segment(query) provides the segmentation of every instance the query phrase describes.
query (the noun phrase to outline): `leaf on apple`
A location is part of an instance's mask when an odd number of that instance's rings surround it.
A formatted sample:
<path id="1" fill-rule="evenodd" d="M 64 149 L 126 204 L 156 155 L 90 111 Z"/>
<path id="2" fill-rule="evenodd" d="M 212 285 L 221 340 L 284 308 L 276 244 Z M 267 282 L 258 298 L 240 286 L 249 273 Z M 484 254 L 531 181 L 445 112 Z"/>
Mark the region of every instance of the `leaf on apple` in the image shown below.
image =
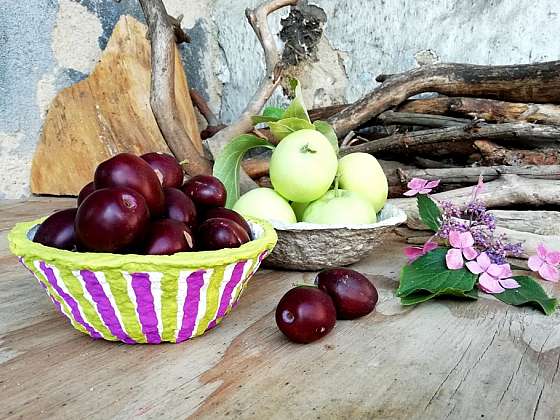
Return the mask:
<path id="1" fill-rule="evenodd" d="M 420 217 L 423 223 L 428 227 L 435 232 L 437 232 L 441 225 L 441 212 L 439 208 L 435 202 L 428 196 L 424 194 L 419 194 L 417 197 L 417 204 L 419 212 Z"/>
<path id="2" fill-rule="evenodd" d="M 520 287 L 515 289 L 508 289 L 501 293 L 492 295 L 498 299 L 505 303 L 516 306 L 529 305 L 539 308 L 547 315 L 551 315 L 555 312 L 557 304 L 557 300 L 548 296 L 545 291 L 537 281 L 531 277 L 527 276 L 517 276 L 513 277 L 520 285 Z"/>
<path id="3" fill-rule="evenodd" d="M 313 122 L 315 129 L 325 136 L 329 141 L 333 147 L 337 155 L 339 150 L 338 138 L 334 130 L 326 121 L 317 120 Z"/>
<path id="4" fill-rule="evenodd" d="M 245 134 L 237 137 L 227 144 L 222 152 L 215 161 L 213 169 L 213 175 L 219 179 L 225 186 L 227 193 L 226 207 L 231 208 L 239 198 L 240 194 L 239 179 L 241 162 L 245 153 L 251 149 L 259 147 L 274 149 L 274 146 L 266 140 L 250 134 Z"/>
<path id="5" fill-rule="evenodd" d="M 464 268 L 457 270 L 448 270 L 445 259 L 448 248 L 438 248 L 419 258 L 411 264 L 404 266 L 401 272 L 400 284 L 396 295 L 401 298 L 401 304 L 406 305 L 410 305 L 426 301 L 438 296 L 445 295 L 473 299 L 477 299 L 477 294 L 474 289 L 477 278 L 477 276 Z"/>
<path id="6" fill-rule="evenodd" d="M 261 123 L 275 122 L 281 120 L 284 115 L 284 109 L 277 107 L 268 107 L 263 110 L 262 115 L 256 116 L 251 117 L 252 121 L 254 125 Z"/>
<path id="7" fill-rule="evenodd" d="M 293 93 L 294 97 L 291 103 L 288 108 L 284 112 L 282 118 L 299 118 L 311 123 L 303 98 L 301 86 L 298 80 L 294 78 L 289 80 L 290 86 Z"/>
<path id="8" fill-rule="evenodd" d="M 315 126 L 306 120 L 294 117 L 289 118 L 285 118 L 276 122 L 269 122 L 268 124 L 273 135 L 279 142 L 288 135 L 300 130 L 304 129 L 308 129 L 315 130 Z"/>

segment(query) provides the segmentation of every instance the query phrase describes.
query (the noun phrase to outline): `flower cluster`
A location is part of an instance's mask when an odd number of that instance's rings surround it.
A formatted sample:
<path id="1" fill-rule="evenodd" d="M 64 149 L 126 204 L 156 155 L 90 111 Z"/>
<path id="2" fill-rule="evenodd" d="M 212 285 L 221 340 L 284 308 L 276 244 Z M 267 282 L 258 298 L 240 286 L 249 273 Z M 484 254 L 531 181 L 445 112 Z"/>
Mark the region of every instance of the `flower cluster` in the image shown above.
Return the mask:
<path id="1" fill-rule="evenodd" d="M 522 243 L 510 243 L 504 235 L 496 234 L 496 219 L 488 210 L 484 202 L 478 198 L 485 188 L 482 177 L 480 177 L 478 184 L 474 187 L 470 199 L 463 208 L 449 201 L 438 202 L 441 214 L 440 227 L 433 237 L 422 247 L 409 247 L 405 248 L 405 254 L 411 262 L 434 249 L 438 246 L 434 238 L 447 241 L 450 247 L 446 255 L 446 264 L 448 269 L 457 270 L 465 267 L 474 274 L 478 275 L 478 287 L 486 293 L 501 293 L 508 289 L 512 289 L 520 287 L 517 281 L 512 278 L 512 270 L 506 259 L 509 256 L 520 256 L 523 252 Z M 560 281 L 560 252 L 554 252 L 541 243 L 537 251 L 537 255 L 529 258 L 529 269 L 538 272 L 543 279 L 551 281 Z M 408 183 L 409 190 L 403 195 L 412 196 L 419 194 L 428 194 L 439 185 L 439 181 L 429 181 L 415 178 Z"/>

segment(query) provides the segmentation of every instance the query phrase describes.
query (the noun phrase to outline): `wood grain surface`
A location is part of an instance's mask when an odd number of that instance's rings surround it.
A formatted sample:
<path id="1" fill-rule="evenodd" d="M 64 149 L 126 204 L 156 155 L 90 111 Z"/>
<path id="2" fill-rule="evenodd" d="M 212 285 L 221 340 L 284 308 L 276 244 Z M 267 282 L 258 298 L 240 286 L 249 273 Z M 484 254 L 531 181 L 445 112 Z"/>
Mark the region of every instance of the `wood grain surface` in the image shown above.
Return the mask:
<path id="1" fill-rule="evenodd" d="M 159 129 L 150 106 L 150 45 L 146 37 L 146 26 L 129 16 L 123 16 L 116 25 L 108 44 L 93 72 L 85 79 L 61 91 L 50 105 L 33 161 L 31 175 L 31 191 L 38 194 L 76 195 L 83 186 L 91 180 L 97 164 L 120 152 L 129 152 L 140 154 L 152 151 L 171 153 Z M 175 85 L 177 101 L 177 115 L 200 153 L 202 148 L 196 117 L 190 98 L 188 85 L 178 53 L 176 59 Z"/>
<path id="2" fill-rule="evenodd" d="M 560 419 L 560 316 L 547 317 L 531 308 L 509 307 L 489 297 L 472 304 L 453 300 L 442 300 L 404 309 L 393 296 L 402 263 L 402 243 L 392 238 L 382 249 L 355 266 L 377 284 L 381 299 L 374 313 L 356 321 L 339 321 L 331 334 L 310 346 L 289 343 L 275 327 L 273 315 L 277 301 L 294 283 L 313 282 L 313 273 L 262 270 L 254 277 L 236 309 L 219 326 L 204 336 L 176 345 L 133 346 L 93 340 L 75 330 L 58 314 L 40 286 L 7 250 L 6 234 L 15 222 L 30 219 L 73 204 L 67 199 L 36 199 L 30 202 L 0 201 L 0 397 L 0 418 L 106 419 L 139 418 L 346 419 L 374 418 L 415 419 Z M 558 296 L 560 288 L 548 289 Z"/>

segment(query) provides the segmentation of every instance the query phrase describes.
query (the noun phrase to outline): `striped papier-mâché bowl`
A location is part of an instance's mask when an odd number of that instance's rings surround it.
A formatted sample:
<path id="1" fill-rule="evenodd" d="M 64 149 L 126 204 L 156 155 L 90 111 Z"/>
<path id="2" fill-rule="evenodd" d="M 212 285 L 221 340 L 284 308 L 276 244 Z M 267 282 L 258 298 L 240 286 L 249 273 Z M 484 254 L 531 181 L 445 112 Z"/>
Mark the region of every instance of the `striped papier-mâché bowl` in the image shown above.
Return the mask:
<path id="1" fill-rule="evenodd" d="M 248 219 L 254 239 L 238 248 L 215 251 L 187 252 L 166 256 L 73 252 L 47 247 L 31 241 L 43 219 L 17 224 L 9 234 L 10 249 L 36 278 L 47 293 L 58 310 L 69 319 L 74 328 L 92 337 L 132 344 L 139 343 L 181 342 L 200 335 L 216 326 L 236 304 L 251 277 L 276 244 L 277 236 L 271 225 L 265 221 Z"/>

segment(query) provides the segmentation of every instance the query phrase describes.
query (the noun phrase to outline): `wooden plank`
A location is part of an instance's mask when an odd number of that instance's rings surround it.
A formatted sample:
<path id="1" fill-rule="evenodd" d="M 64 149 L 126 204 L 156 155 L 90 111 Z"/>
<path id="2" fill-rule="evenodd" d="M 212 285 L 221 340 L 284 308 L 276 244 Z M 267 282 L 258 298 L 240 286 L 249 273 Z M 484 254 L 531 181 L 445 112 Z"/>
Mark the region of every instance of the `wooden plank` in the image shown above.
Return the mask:
<path id="1" fill-rule="evenodd" d="M 98 163 L 117 153 L 125 151 L 140 154 L 151 151 L 171 153 L 160 132 L 150 106 L 150 46 L 146 36 L 146 26 L 129 16 L 123 16 L 119 21 L 99 62 L 89 77 L 61 91 L 50 105 L 33 161 L 31 175 L 31 191 L 38 194 L 76 195 L 84 184 L 90 181 Z M 202 147 L 196 117 L 190 98 L 188 85 L 178 53 L 176 59 L 176 92 L 178 112 L 181 122 L 201 153 Z"/>
<path id="2" fill-rule="evenodd" d="M 560 335 L 558 331 L 559 315 L 547 317 L 530 308 L 512 308 L 485 296 L 475 303 L 446 300 L 423 304 L 414 308 L 402 308 L 394 296 L 399 269 L 404 262 L 401 250 L 403 244 L 394 239 L 355 266 L 373 280 L 380 292 L 380 302 L 375 313 L 355 321 L 339 321 L 333 332 L 322 340 L 306 346 L 289 343 L 276 329 L 273 313 L 279 298 L 295 283 L 312 283 L 314 274 L 277 271 L 260 271 L 251 282 L 239 305 L 221 325 L 204 336 L 179 345 L 133 346 L 92 340 L 74 330 L 53 308 L 40 287 L 6 250 L 6 229 L 0 235 L 0 388 L 2 398 L 0 418 L 148 418 L 272 418 L 397 418 L 466 418 L 558 419 L 560 414 Z M 0 202 L 0 209 L 6 224 L 38 216 L 65 203 L 50 200 L 47 204 Z M 560 287 L 548 284 L 548 289 L 558 295 Z"/>

